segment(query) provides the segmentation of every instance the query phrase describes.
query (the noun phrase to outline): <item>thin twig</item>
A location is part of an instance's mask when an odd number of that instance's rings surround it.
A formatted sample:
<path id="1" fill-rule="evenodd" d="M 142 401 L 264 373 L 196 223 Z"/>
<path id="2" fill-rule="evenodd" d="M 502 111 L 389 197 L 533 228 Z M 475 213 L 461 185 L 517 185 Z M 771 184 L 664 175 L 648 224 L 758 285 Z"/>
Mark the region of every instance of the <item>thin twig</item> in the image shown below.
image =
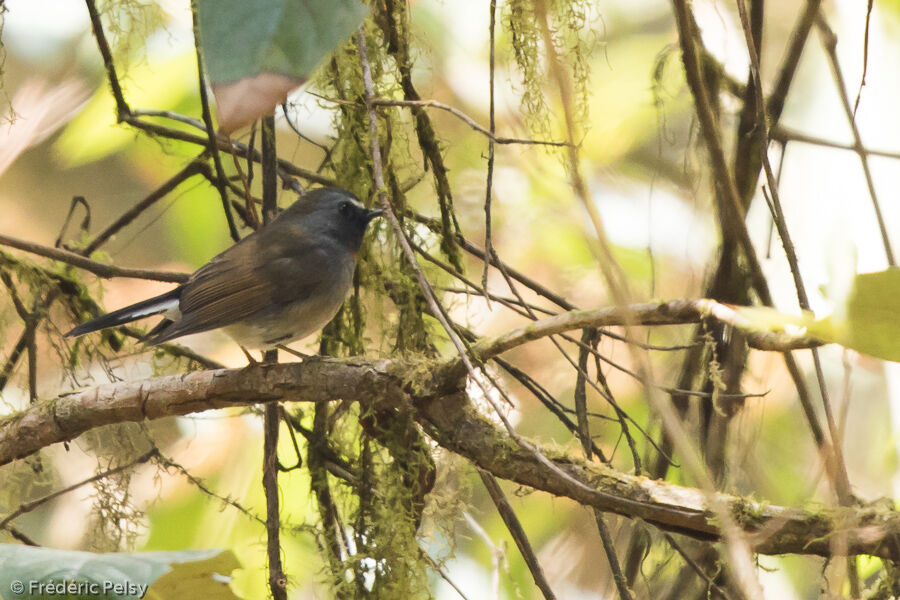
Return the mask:
<path id="1" fill-rule="evenodd" d="M 470 528 L 484 543 L 490 551 L 492 562 L 492 583 L 493 599 L 500 600 L 500 572 L 503 564 L 507 562 L 505 541 L 501 541 L 499 545 L 494 543 L 490 536 L 476 519 L 467 511 L 462 514 Z"/>
<path id="2" fill-rule="evenodd" d="M 853 146 L 860 158 L 861 164 L 881 236 L 888 264 L 893 267 L 897 264 L 894 255 L 890 238 L 877 196 L 869 164 L 859 130 L 855 121 L 853 108 L 850 104 L 843 75 L 836 52 L 837 38 L 820 12 L 816 20 L 816 25 L 821 35 L 822 43 L 826 53 L 840 100 L 853 136 Z"/>
<path id="3" fill-rule="evenodd" d="M 853 107 L 853 115 L 855 119 L 860 102 L 863 88 L 866 84 L 866 79 L 868 67 L 869 46 L 869 42 L 871 19 L 874 4 L 874 0 L 868 0 L 866 12 L 866 16 L 864 30 L 863 53 L 863 67 L 859 87 Z"/>
<path id="4" fill-rule="evenodd" d="M 672 535 L 667 532 L 662 532 L 663 536 L 672 547 L 682 557 L 686 564 L 692 568 L 706 583 L 709 589 L 714 591 L 722 596 L 726 600 L 731 600 L 731 597 L 725 589 L 715 583 L 715 582 L 691 556 L 678 543 Z"/>
<path id="5" fill-rule="evenodd" d="M 772 140 L 784 143 L 793 141 L 826 147 L 856 152 L 858 150 L 851 144 L 841 143 L 796 131 L 788 127 L 781 125 L 771 128 L 770 135 Z M 877 156 L 895 159 L 900 159 L 900 152 L 877 150 L 867 148 L 863 148 L 864 153 L 870 156 Z"/>
<path id="6" fill-rule="evenodd" d="M 151 134 L 174 140 L 187 142 L 201 146 L 205 148 L 209 146 L 209 139 L 195 134 L 150 122 L 134 117 L 129 117 L 123 120 L 127 124 Z M 309 170 L 297 166 L 284 159 L 278 159 L 278 174 L 286 186 L 294 188 L 292 181 L 293 177 L 298 177 L 321 185 L 332 186 L 337 185 L 334 180 Z M 259 152 L 254 150 L 245 144 L 222 135 L 216 135 L 216 146 L 223 151 L 236 154 L 249 160 L 260 162 L 261 156 Z"/>
<path id="7" fill-rule="evenodd" d="M 327 146 L 314 140 L 302 132 L 299 127 L 291 118 L 288 109 L 288 105 L 285 101 L 281 106 L 285 119 L 285 121 L 298 137 L 323 151 L 326 156 L 330 153 L 331 149 Z"/>
<path id="8" fill-rule="evenodd" d="M 153 117 L 164 118 L 184 124 L 200 130 L 206 133 L 207 129 L 203 121 L 186 115 L 167 110 L 143 109 L 133 109 L 130 114 L 135 117 Z"/>
<path id="9" fill-rule="evenodd" d="M 117 76 L 111 51 L 103 28 L 101 19 L 94 0 L 86 0 L 86 4 L 92 25 L 92 29 L 97 42 L 99 51 L 103 60 L 112 94 L 116 103 L 117 111 L 117 120 L 120 121 L 130 114 L 130 109 L 125 99 Z"/>
<path id="10" fill-rule="evenodd" d="M 490 0 L 489 33 L 490 54 L 489 59 L 489 135 L 486 182 L 484 207 L 485 223 L 485 255 L 490 257 L 493 253 L 492 232 L 492 220 L 491 209 L 495 152 L 494 141 L 496 129 L 495 114 L 495 38 L 496 0 Z M 482 276 L 482 287 L 487 294 L 490 262 L 485 258 Z"/>
<path id="11" fill-rule="evenodd" d="M 40 545 L 20 530 L 12 526 L 7 526 L 6 529 L 10 534 L 14 538 L 23 544 L 28 546 L 39 547 Z"/>
<path id="12" fill-rule="evenodd" d="M 527 306 L 536 313 L 540 313 L 546 316 L 551 316 L 558 313 L 532 303 L 520 303 L 516 298 L 512 298 L 508 296 L 502 296 L 489 292 L 485 292 L 483 288 L 460 287 L 444 286 L 434 286 L 437 291 L 455 294 L 482 296 L 488 300 L 500 302 L 512 310 L 516 307 L 522 307 Z"/>
<path id="13" fill-rule="evenodd" d="M 129 462 L 120 466 L 100 472 L 91 477 L 36 499 L 23 503 L 15 510 L 0 521 L 0 529 L 7 529 L 10 522 L 22 515 L 31 512 L 54 499 L 86 485 L 117 474 L 130 469 L 149 460 L 158 455 L 158 450 L 154 447 L 149 451 Z"/>
<path id="14" fill-rule="evenodd" d="M 476 131 L 487 137 L 490 142 L 503 145 L 538 145 L 558 147 L 569 146 L 571 142 L 546 140 L 536 140 L 528 138 L 520 138 L 497 136 L 491 128 L 486 128 L 471 117 L 456 107 L 432 99 L 416 100 L 398 100 L 383 98 L 375 98 L 371 103 L 376 106 L 420 108 L 434 108 L 445 111 L 455 116 Z M 336 104 L 351 106 L 361 106 L 358 102 L 329 97 L 313 92 L 307 92 L 312 95 L 325 101 Z"/>
<path id="15" fill-rule="evenodd" d="M 74 196 L 70 205 L 69 210 L 54 244 L 55 249 L 62 247 L 64 237 L 71 219 L 77 206 L 80 205 L 84 207 L 86 214 L 81 225 L 81 229 L 84 233 L 90 228 L 91 214 L 90 207 L 83 196 Z"/>
<path id="16" fill-rule="evenodd" d="M 208 74 L 203 54 L 203 45 L 200 31 L 199 14 L 196 0 L 191 0 L 191 7 L 196 58 L 198 70 L 198 83 L 199 95 L 201 103 L 202 117 L 208 139 L 207 149 L 212 156 L 216 174 L 216 187 L 219 193 L 231 238 L 236 242 L 240 239 L 231 209 L 225 182 L 227 178 L 219 153 L 216 133 L 213 124 L 207 89 Z"/>
<path id="17" fill-rule="evenodd" d="M 437 562 L 423 551 L 422 554 L 430 565 L 448 585 L 450 585 L 457 594 L 464 600 L 468 600 L 468 598 L 459 587 L 446 573 Z"/>
<path id="18" fill-rule="evenodd" d="M 577 424 L 570 419 L 565 413 L 574 411 L 565 406 L 555 398 L 529 374 L 501 358 L 495 356 L 493 360 L 505 371 L 536 397 L 549 411 L 555 415 L 572 434 L 577 434 Z M 591 439 L 592 449 L 597 456 L 606 463 L 606 458 L 600 448 Z M 594 413 L 589 413 L 590 416 L 603 417 Z"/>
<path id="19" fill-rule="evenodd" d="M 281 409 L 276 401 L 264 405 L 264 432 L 263 475 L 262 480 L 266 502 L 266 513 L 268 580 L 270 590 L 274 600 L 287 600 L 287 580 L 283 569 L 281 557 L 277 448 L 281 418 Z M 277 159 L 274 116 L 268 115 L 262 118 L 261 133 L 263 205 L 263 224 L 271 222 L 277 214 L 277 176 L 276 171 Z M 278 363 L 278 350 L 269 350 L 264 355 L 264 362 L 269 363 Z"/>
<path id="20" fill-rule="evenodd" d="M 29 399 L 31 403 L 37 402 L 37 363 L 36 330 L 39 320 L 36 314 L 27 309 L 19 296 L 9 273 L 3 269 L 0 273 L 0 278 L 8 290 L 16 312 L 24 324 L 24 330 L 22 334 L 22 339 L 28 354 L 29 381 L 28 382 Z"/>
<path id="21" fill-rule="evenodd" d="M 329 414 L 328 404 L 322 403 L 314 406 L 313 428 L 307 437 L 307 464 L 310 477 L 310 487 L 315 495 L 325 542 L 323 549 L 328 561 L 334 583 L 340 599 L 349 597 L 342 589 L 341 585 L 349 568 L 342 565 L 342 557 L 349 557 L 351 547 L 345 530 L 340 525 L 339 513 L 333 497 L 327 475 L 327 465 L 334 452 L 328 443 L 327 423 Z M 302 434 L 305 429 L 297 428 Z M 358 572 L 354 576 L 361 576 Z"/>
<path id="22" fill-rule="evenodd" d="M 587 364 L 589 352 L 582 347 L 579 353 L 576 387 L 574 396 L 576 412 L 578 423 L 578 434 L 586 460 L 592 460 L 592 438 L 587 416 L 585 383 L 588 379 Z M 605 553 L 610 564 L 610 569 L 621 600 L 629 600 L 633 597 L 620 564 L 612 537 L 602 511 L 594 508 L 593 512 L 598 530 Z M 634 445 L 626 424 L 623 419 L 622 424 L 622 431 L 627 437 L 633 452 L 636 474 L 640 474 L 640 461 L 639 456 L 634 450 Z M 585 345 L 589 347 L 598 334 L 595 328 L 584 328 L 581 341 Z"/>
<path id="23" fill-rule="evenodd" d="M 539 145 L 559 147 L 569 146 L 570 142 L 551 141 L 522 138 L 498 137 L 492 131 L 485 128 L 476 121 L 455 107 L 433 100 L 404 100 L 376 99 L 373 104 L 383 106 L 411 107 L 436 108 L 451 113 L 470 126 L 474 130 L 487 136 L 491 142 L 503 145 L 511 144 L 530 145 Z"/>
<path id="24" fill-rule="evenodd" d="M 492 474 L 481 469 L 476 469 L 487 491 L 507 529 L 515 542 L 538 588 L 546 599 L 554 599 L 555 596 L 546 579 L 525 532 L 519 520 L 504 494 L 499 484 Z"/>
<path id="25" fill-rule="evenodd" d="M 259 516 L 255 514 L 235 500 L 229 497 L 223 496 L 212 490 L 204 481 L 190 473 L 184 466 L 180 464 L 160 453 L 158 453 L 156 460 L 163 468 L 175 470 L 182 475 L 186 480 L 206 495 L 217 500 L 223 504 L 233 508 L 253 521 L 265 526 L 267 522 Z"/>
<path id="26" fill-rule="evenodd" d="M 500 260 L 495 251 L 490 257 L 490 264 L 499 270 L 508 274 L 511 278 L 525 286 L 540 296 L 567 310 L 576 309 L 575 305 L 563 297 Z M 455 241 L 463 250 L 483 261 L 487 255 L 481 248 L 461 235 L 457 235 Z M 439 223 L 434 219 L 409 210 L 404 215 L 404 216 L 424 225 L 437 234 L 441 231 Z"/>
<path id="27" fill-rule="evenodd" d="M 183 182 L 193 176 L 202 172 L 206 166 L 200 159 L 202 154 L 190 162 L 182 169 L 136 204 L 100 233 L 86 246 L 82 252 L 85 256 L 89 256 L 113 236 L 139 216 L 147 209 L 170 193 Z"/>
<path id="28" fill-rule="evenodd" d="M 0 234 L 0 244 L 65 263 L 87 271 L 103 278 L 123 277 L 168 282 L 182 283 L 188 279 L 189 274 L 175 272 L 128 268 L 111 265 L 86 258 L 80 254 L 23 240 L 2 234 Z"/>

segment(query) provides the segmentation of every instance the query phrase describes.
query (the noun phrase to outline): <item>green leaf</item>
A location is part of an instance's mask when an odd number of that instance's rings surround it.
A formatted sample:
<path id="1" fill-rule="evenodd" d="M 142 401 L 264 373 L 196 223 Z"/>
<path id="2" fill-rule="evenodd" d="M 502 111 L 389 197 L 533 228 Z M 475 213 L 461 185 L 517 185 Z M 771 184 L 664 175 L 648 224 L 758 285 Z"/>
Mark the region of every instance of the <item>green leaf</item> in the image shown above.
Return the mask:
<path id="1" fill-rule="evenodd" d="M 305 79 L 325 56 L 352 33 L 367 15 L 368 8 L 358 0 L 258 0 L 250 3 L 245 0 L 198 0 L 197 5 L 201 34 L 201 43 L 210 79 L 213 84 L 231 82 L 263 73 L 276 73 Z"/>
<path id="2" fill-rule="evenodd" d="M 27 598 L 31 599 L 58 598 L 106 598 L 124 600 L 143 598 L 155 600 L 171 600 L 202 597 L 206 600 L 236 600 L 237 598 L 228 586 L 229 574 L 240 565 L 230 550 L 193 550 L 166 552 L 100 554 L 16 545 L 0 544 L 0 594 L 4 598 Z"/>
<path id="3" fill-rule="evenodd" d="M 767 307 L 737 307 L 736 311 L 744 323 L 739 325 L 753 331 L 775 331 L 790 326 L 806 329 L 805 334 L 827 343 L 836 343 L 874 357 L 900 363 L 900 268 L 891 268 L 883 271 L 855 275 L 850 293 L 833 314 L 815 321 L 809 313 L 802 316 L 789 315 Z"/>
<path id="4" fill-rule="evenodd" d="M 810 334 L 824 341 L 832 341 L 866 354 L 886 360 L 900 362 L 900 268 L 892 268 L 882 271 L 856 275 L 852 289 L 844 306 L 833 315 L 816 322 L 809 330 Z"/>

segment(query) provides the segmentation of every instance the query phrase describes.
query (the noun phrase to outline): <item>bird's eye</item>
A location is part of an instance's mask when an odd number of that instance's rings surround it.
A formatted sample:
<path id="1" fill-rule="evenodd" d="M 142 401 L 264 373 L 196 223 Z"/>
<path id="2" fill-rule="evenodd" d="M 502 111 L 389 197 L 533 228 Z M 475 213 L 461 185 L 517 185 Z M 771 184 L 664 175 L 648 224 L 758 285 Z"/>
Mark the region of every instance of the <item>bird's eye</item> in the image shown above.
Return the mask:
<path id="1" fill-rule="evenodd" d="M 352 211 L 352 207 L 350 202 L 343 202 L 339 207 L 339 211 L 342 216 L 346 217 L 350 216 Z"/>

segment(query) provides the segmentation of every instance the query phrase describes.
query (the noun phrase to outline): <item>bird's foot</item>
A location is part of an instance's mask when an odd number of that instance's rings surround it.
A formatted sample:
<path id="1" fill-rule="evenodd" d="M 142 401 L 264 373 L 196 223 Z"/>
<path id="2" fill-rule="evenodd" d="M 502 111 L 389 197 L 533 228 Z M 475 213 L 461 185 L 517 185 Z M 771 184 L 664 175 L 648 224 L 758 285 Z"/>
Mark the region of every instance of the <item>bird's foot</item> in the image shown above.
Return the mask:
<path id="1" fill-rule="evenodd" d="M 302 360 L 306 360 L 313 357 L 312 355 L 308 355 L 293 349 L 281 344 L 279 344 L 274 347 L 301 359 Z"/>
<path id="2" fill-rule="evenodd" d="M 261 363 L 257 360 L 251 355 L 250 351 L 243 346 L 239 345 L 240 349 L 244 354 L 248 361 L 248 366 L 255 366 Z"/>

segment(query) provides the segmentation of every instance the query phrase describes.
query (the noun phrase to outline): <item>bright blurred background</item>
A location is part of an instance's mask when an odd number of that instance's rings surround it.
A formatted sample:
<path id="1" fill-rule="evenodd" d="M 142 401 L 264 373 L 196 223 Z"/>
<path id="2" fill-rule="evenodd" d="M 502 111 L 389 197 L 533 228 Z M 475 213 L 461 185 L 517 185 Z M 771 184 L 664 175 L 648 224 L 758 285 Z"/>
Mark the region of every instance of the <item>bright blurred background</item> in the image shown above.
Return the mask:
<path id="1" fill-rule="evenodd" d="M 698 297 L 718 246 L 706 165 L 683 76 L 670 4 L 661 0 L 592 2 L 593 48 L 589 58 L 589 124 L 581 149 L 585 173 L 636 299 Z M 2 36 L 5 51 L 2 85 L 17 118 L 0 126 L 0 232 L 52 246 L 75 194 L 87 198 L 94 233 L 169 178 L 199 151 L 192 144 L 154 139 L 115 123 L 114 107 L 83 3 L 66 0 L 6 0 Z M 535 146 L 496 146 L 493 242 L 503 260 L 584 308 L 606 304 L 600 272 L 588 242 L 590 228 L 557 155 Z M 791 142 L 782 160 L 780 193 L 816 313 L 832 310 L 828 292 L 849 270 L 872 271 L 887 265 L 859 159 L 852 151 Z M 754 352 L 743 389 L 766 395 L 750 399 L 735 423 L 732 491 L 788 506 L 829 501 L 822 468 L 779 357 Z M 265 528 L 238 509 L 206 493 L 177 472 L 159 473 L 154 466 L 140 471 L 129 486 L 137 517 L 130 550 L 233 548 L 243 565 L 232 586 L 244 598 L 262 597 L 265 587 Z M 530 575 L 472 470 L 440 453 L 441 472 L 435 518 L 422 529 L 423 545 L 469 597 L 537 598 Z M 823 349 L 827 382 L 842 422 L 848 467 L 855 492 L 866 500 L 900 495 L 896 436 L 900 428 L 900 369 L 833 346 Z M 180 0 L 129 3 L 114 41 L 120 72 L 131 106 L 200 115 L 189 3 Z M 486 125 L 488 106 L 488 2 L 417 0 L 411 6 L 418 88 L 423 97 L 450 104 Z M 206 182 L 192 178 L 113 239 L 104 250 L 111 261 L 123 266 L 190 271 L 230 244 L 218 195 Z M 222 498 L 230 498 L 255 515 L 263 515 L 260 418 L 220 412 L 156 423 L 151 426 L 171 456 Z M 612 598 L 614 593 L 590 513 L 566 501 L 506 488 L 552 584 L 560 598 Z M 855 119 L 867 148 L 900 153 L 900 77 L 900 2 L 877 2 L 871 15 L 866 82 Z M 853 141 L 819 37 L 811 34 L 781 125 L 841 145 Z M 463 232 L 472 240 L 484 240 L 483 207 L 487 145 L 485 138 L 451 115 L 434 110 Z M 44 545 L 83 549 L 91 535 L 92 490 L 87 486 L 18 521 Z M 706 44 L 735 80 L 744 82 L 748 68 L 743 37 L 732 2 L 695 0 L 692 4 Z M 862 77 L 866 2 L 837 0 L 824 3 L 851 100 Z M 822 559 L 761 557 L 759 574 L 769 598 L 817 598 Z M 765 206 L 756 200 L 747 218 L 779 308 L 798 310 L 790 274 Z M 545 137 L 528 129 L 520 107 L 521 77 L 511 60 L 508 32 L 498 36 L 497 131 L 509 137 Z M 284 539 L 287 570 L 295 598 L 325 597 L 324 566 L 313 537 L 301 531 Z M 98 466 L 91 449 L 111 442 L 98 437 L 45 451 L 56 467 L 47 476 L 45 491 L 83 480 Z M 534 344 L 513 353 L 514 361 L 562 399 L 571 401 L 575 376 L 558 359 L 547 360 L 549 345 Z M 763 80 L 770 84 L 803 1 L 768 2 Z M 577 447 L 533 399 L 512 385 L 518 430 L 541 442 Z M 333 107 L 302 89 L 290 96 L 291 118 L 305 135 L 324 144 L 333 133 Z M 504 331 L 522 321 L 478 298 L 447 294 L 455 314 L 484 336 Z M 900 171 L 896 158 L 871 156 L 874 183 L 894 242 L 898 237 Z M 304 470 L 280 477 L 286 522 L 310 525 L 318 518 Z M 167 284 L 114 278 L 103 282 L 105 307 L 115 308 L 169 288 Z M 278 110 L 279 155 L 301 166 L 316 169 L 322 151 L 297 137 Z M 243 366 L 243 354 L 223 334 L 213 332 L 186 339 L 185 344 L 229 366 Z M 630 415 L 655 432 L 635 381 L 611 371 L 608 382 Z M 42 399 L 71 388 L 48 351 L 38 371 Z M 140 354 L 113 363 L 117 378 L 141 378 L 154 372 Z M 657 381 L 670 386 L 677 375 L 679 360 L 655 354 Z M 409 192 L 419 211 L 436 215 L 433 190 L 427 182 Z M 21 375 L 1 396 L 9 411 L 27 402 Z M 4 306 L 3 357 L 19 330 L 12 310 Z M 596 441 L 609 453 L 622 444 L 613 424 Z M 734 131 L 734 100 L 724 96 L 724 131 Z M 685 342 L 686 330 L 652 336 L 659 343 Z M 432 584 L 438 599 L 456 594 L 436 575 Z M 108 374 L 94 368 L 81 384 L 105 383 Z M 624 520 L 610 522 L 620 544 L 628 539 Z M 628 363 L 625 349 L 608 347 L 613 359 Z M 649 589 L 652 578 L 666 576 L 664 568 L 642 574 Z M 289 440 L 282 439 L 281 457 L 293 456 Z M 294 346 L 315 353 L 313 338 Z M 560 134 L 555 112 L 547 135 Z M 473 279 L 480 278 L 480 264 L 468 263 Z M 290 203 L 291 192 L 281 191 L 281 205 Z"/>

